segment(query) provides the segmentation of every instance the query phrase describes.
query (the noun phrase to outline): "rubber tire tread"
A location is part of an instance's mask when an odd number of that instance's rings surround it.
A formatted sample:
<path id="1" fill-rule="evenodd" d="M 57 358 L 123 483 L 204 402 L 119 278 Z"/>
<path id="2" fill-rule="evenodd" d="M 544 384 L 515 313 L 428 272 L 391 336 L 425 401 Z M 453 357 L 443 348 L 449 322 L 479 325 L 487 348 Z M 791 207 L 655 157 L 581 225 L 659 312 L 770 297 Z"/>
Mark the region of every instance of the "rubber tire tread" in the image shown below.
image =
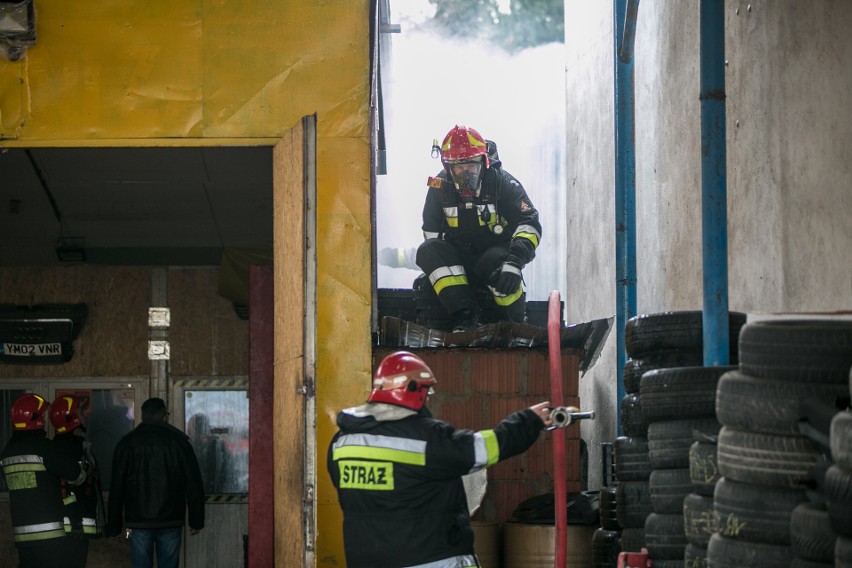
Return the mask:
<path id="1" fill-rule="evenodd" d="M 694 429 L 706 434 L 714 435 L 719 433 L 721 426 L 715 418 L 699 418 L 695 419 L 689 419 L 653 422 L 648 427 L 649 457 L 652 469 L 672 469 L 689 467 L 689 449 L 694 440 Z"/>
<path id="2" fill-rule="evenodd" d="M 648 430 L 648 422 L 646 421 L 642 412 L 640 395 L 636 394 L 627 394 L 622 398 L 621 407 L 621 412 L 622 430 L 624 435 L 634 437 L 646 437 Z"/>
<path id="3" fill-rule="evenodd" d="M 643 520 L 643 526 L 640 528 L 623 528 L 621 534 L 621 550 L 624 552 L 641 552 L 641 549 L 646 547 L 646 541 Z"/>
<path id="4" fill-rule="evenodd" d="M 714 505 L 714 500 L 712 496 L 706 496 L 695 493 L 691 493 L 685 497 L 683 504 L 684 528 L 687 541 L 694 546 L 706 549 L 710 538 L 716 530 L 716 525 Z"/>
<path id="5" fill-rule="evenodd" d="M 720 432 L 717 453 L 717 461 L 720 475 L 739 482 L 792 487 L 811 479 L 811 470 L 816 464 L 823 450 L 816 442 L 804 436 L 784 435 L 754 432 L 724 426 Z"/>
<path id="6" fill-rule="evenodd" d="M 789 546 L 774 545 L 737 540 L 726 538 L 717 533 L 712 536 L 708 545 L 708 565 L 714 568 L 775 568 L 785 566 L 789 566 L 792 553 Z"/>
<path id="7" fill-rule="evenodd" d="M 737 371 L 732 371 L 725 374 L 719 381 L 716 395 L 715 410 L 717 418 L 723 425 L 745 430 L 778 434 L 799 433 L 798 424 L 801 415 L 800 403 L 803 399 L 814 397 L 834 404 L 837 398 L 848 396 L 846 385 L 825 383 L 810 383 L 787 381 L 756 377 Z"/>
<path id="8" fill-rule="evenodd" d="M 649 481 L 636 481 L 634 482 L 619 482 L 616 489 L 616 513 L 618 522 L 622 529 L 633 528 L 644 528 L 645 518 L 653 512 L 650 497 Z"/>
<path id="9" fill-rule="evenodd" d="M 672 368 L 699 366 L 703 365 L 703 350 L 688 352 L 661 352 L 650 354 L 640 359 L 628 359 L 625 363 L 623 371 L 623 380 L 626 393 L 639 393 L 641 377 L 647 372 L 654 370 Z"/>
<path id="10" fill-rule="evenodd" d="M 852 471 L 852 411 L 841 411 L 832 419 L 830 429 L 830 443 L 832 458 L 837 465 L 847 470 Z"/>
<path id="11" fill-rule="evenodd" d="M 640 399 L 644 418 L 649 423 L 657 421 L 716 416 L 716 392 L 720 377 L 728 371 L 736 369 L 732 366 L 718 366 L 716 367 L 686 367 L 654 370 L 643 374 L 640 383 Z"/>
<path id="12" fill-rule="evenodd" d="M 616 509 L 616 487 L 602 487 L 599 492 L 599 515 L 601 527 L 607 530 L 616 531 L 622 529 L 617 520 Z"/>
<path id="13" fill-rule="evenodd" d="M 676 351 L 692 352 L 703 351 L 703 311 L 677 311 L 638 315 L 629 319 L 625 326 L 625 346 L 628 357 L 636 359 L 653 353 Z M 741 328 L 746 324 L 746 314 L 729 311 L 730 362 L 737 362 L 738 336 Z"/>
<path id="14" fill-rule="evenodd" d="M 591 541 L 591 550 L 592 566 L 595 568 L 607 568 L 616 566 L 620 549 L 620 533 L 618 531 L 599 528 L 594 531 Z"/>
<path id="15" fill-rule="evenodd" d="M 846 384 L 852 362 L 852 321 L 822 320 L 769 320 L 750 323 L 743 327 L 739 341 L 741 371 L 746 374 L 759 377 L 793 381 Z"/>
<path id="16" fill-rule="evenodd" d="M 688 467 L 675 469 L 658 469 L 652 471 L 649 481 L 649 486 L 653 511 L 659 514 L 678 514 L 683 515 L 684 499 L 691 493 L 693 488 Z"/>
<path id="17" fill-rule="evenodd" d="M 839 536 L 836 541 L 835 548 L 834 568 L 852 568 L 852 537 L 843 536 Z"/>
<path id="18" fill-rule="evenodd" d="M 717 523 L 716 532 L 727 538 L 779 545 L 789 545 L 791 541 L 790 530 L 790 518 L 795 507 L 808 500 L 805 488 L 792 488 L 750 484 L 722 478 L 717 484 L 714 499 L 714 517 Z"/>
<path id="19" fill-rule="evenodd" d="M 614 467 L 616 478 L 620 481 L 649 481 L 652 470 L 650 464 L 648 452 L 648 439 L 644 436 L 631 437 L 627 436 L 617 437 L 613 445 L 614 451 Z"/>
<path id="20" fill-rule="evenodd" d="M 816 504 L 808 502 L 799 504 L 792 512 L 790 522 L 791 546 L 796 556 L 802 559 L 820 562 L 834 562 L 834 549 L 837 535 L 832 528 L 828 512 L 824 504 Z"/>
<path id="21" fill-rule="evenodd" d="M 646 520 L 645 527 L 646 545 L 650 557 L 656 560 L 682 560 L 687 542 L 684 530 L 684 519 L 683 514 L 666 514 L 652 513 Z"/>
<path id="22" fill-rule="evenodd" d="M 689 462 L 690 476 L 694 490 L 698 494 L 712 497 L 716 484 L 720 477 L 717 464 L 717 444 L 699 441 L 695 441 L 690 447 L 689 452 Z"/>
<path id="23" fill-rule="evenodd" d="M 852 473 L 836 465 L 830 466 L 826 472 L 824 483 L 824 492 L 832 527 L 837 534 L 841 536 L 852 537 Z"/>
<path id="24" fill-rule="evenodd" d="M 692 544 L 688 544 L 685 549 L 684 554 L 684 564 L 685 568 L 708 568 L 707 551 L 706 547 L 699 547 Z"/>

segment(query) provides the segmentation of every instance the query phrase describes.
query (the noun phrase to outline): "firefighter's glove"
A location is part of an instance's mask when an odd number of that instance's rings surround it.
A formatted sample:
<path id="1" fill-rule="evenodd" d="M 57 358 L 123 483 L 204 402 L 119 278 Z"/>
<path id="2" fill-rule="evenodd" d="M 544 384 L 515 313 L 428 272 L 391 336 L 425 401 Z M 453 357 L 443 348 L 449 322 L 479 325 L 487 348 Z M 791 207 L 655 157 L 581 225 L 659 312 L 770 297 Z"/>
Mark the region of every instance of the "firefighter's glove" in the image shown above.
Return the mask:
<path id="1" fill-rule="evenodd" d="M 490 278 L 490 284 L 493 290 L 498 293 L 504 295 L 510 295 L 517 291 L 521 283 L 522 278 L 521 271 L 523 265 L 520 259 L 514 255 L 510 254 L 499 268 L 494 271 Z"/>

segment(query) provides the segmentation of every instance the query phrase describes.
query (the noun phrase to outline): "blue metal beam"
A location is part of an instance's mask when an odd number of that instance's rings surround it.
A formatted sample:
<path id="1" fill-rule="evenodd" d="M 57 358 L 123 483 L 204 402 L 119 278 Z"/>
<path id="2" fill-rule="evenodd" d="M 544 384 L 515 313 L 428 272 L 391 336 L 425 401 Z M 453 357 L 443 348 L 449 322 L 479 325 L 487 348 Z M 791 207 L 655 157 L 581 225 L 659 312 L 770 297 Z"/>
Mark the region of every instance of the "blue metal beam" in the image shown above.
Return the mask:
<path id="1" fill-rule="evenodd" d="M 704 366 L 728 365 L 730 350 L 728 300 L 726 167 L 725 80 L 725 53 L 724 0 L 700 0 L 700 103 L 702 158 L 701 167 L 702 191 L 703 292 L 703 326 Z"/>
<path id="2" fill-rule="evenodd" d="M 639 0 L 613 0 L 614 55 L 615 175 L 616 269 L 617 408 L 618 410 L 625 395 L 623 372 L 626 359 L 625 338 L 625 326 L 627 321 L 636 314 L 636 255 L 635 204 L 635 140 L 633 48 Z M 622 435 L 621 411 L 617 413 L 617 434 Z"/>

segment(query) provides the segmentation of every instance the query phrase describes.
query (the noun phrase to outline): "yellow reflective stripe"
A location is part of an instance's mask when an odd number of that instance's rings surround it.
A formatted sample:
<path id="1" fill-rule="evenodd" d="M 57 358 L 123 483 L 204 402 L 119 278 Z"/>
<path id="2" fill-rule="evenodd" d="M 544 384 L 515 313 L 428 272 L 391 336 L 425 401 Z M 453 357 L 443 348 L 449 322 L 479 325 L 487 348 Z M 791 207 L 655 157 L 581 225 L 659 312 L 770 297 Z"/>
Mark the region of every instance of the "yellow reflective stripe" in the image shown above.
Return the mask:
<path id="1" fill-rule="evenodd" d="M 499 445 L 495 434 L 493 430 L 484 430 L 479 432 L 482 436 L 485 443 L 487 460 L 486 461 L 486 467 L 490 466 L 498 462 L 500 453 L 499 450 Z"/>
<path id="2" fill-rule="evenodd" d="M 6 465 L 3 469 L 5 474 L 10 474 L 22 472 L 28 472 L 47 471 L 44 465 L 40 463 L 24 463 L 20 464 Z"/>
<path id="3" fill-rule="evenodd" d="M 495 303 L 501 306 L 509 306 L 520 298 L 523 292 L 522 286 L 520 284 L 517 291 L 510 295 L 504 296 L 494 296 Z"/>
<path id="4" fill-rule="evenodd" d="M 434 284 L 434 289 L 436 294 L 440 294 L 441 291 L 450 286 L 463 285 L 468 285 L 468 280 L 466 276 L 462 275 L 463 276 L 447 277 L 443 278 Z"/>
<path id="5" fill-rule="evenodd" d="M 516 238 L 523 238 L 528 240 L 533 243 L 537 249 L 539 242 L 539 238 L 535 233 L 518 232 L 513 235 L 513 239 Z"/>
<path id="6" fill-rule="evenodd" d="M 458 218 L 456 217 L 447 217 L 446 220 L 448 224 L 449 227 L 457 228 L 458 226 Z"/>
<path id="7" fill-rule="evenodd" d="M 67 497 L 63 499 L 63 504 L 68 505 L 69 505 L 76 502 L 76 495 L 72 493 Z"/>
<path id="8" fill-rule="evenodd" d="M 16 542 L 26 542 L 56 538 L 66 538 L 66 531 L 63 529 L 48 531 L 40 533 L 34 533 L 15 535 L 13 540 Z"/>
<path id="9" fill-rule="evenodd" d="M 424 466 L 426 462 L 425 453 L 419 452 L 413 452 L 396 449 L 361 446 L 342 446 L 334 449 L 333 454 L 333 460 L 348 459 L 366 459 L 387 461 L 412 465 Z"/>

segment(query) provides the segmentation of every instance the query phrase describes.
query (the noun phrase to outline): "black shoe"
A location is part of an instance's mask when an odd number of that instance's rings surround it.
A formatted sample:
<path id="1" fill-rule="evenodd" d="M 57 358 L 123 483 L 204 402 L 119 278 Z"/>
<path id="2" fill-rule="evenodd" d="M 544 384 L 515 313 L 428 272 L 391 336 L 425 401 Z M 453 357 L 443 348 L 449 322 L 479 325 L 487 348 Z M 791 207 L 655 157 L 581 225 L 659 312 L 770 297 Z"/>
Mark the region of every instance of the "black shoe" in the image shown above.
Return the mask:
<path id="1" fill-rule="evenodd" d="M 479 318 L 479 314 L 471 312 L 470 310 L 465 310 L 460 313 L 456 319 L 456 324 L 453 329 L 453 333 L 459 333 L 472 331 L 480 327 L 481 325 Z"/>

